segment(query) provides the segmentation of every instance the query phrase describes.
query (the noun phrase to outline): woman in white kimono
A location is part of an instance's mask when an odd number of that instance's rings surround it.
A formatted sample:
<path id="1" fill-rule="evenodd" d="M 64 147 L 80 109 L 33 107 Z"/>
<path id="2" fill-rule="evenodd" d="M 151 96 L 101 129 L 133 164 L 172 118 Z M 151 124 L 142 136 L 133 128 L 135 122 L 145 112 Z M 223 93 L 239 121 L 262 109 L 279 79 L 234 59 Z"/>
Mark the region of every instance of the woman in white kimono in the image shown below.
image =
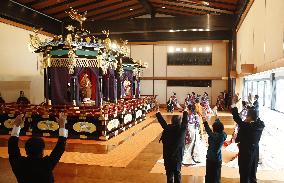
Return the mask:
<path id="1" fill-rule="evenodd" d="M 200 125 L 198 113 L 197 115 L 194 108 L 192 105 L 188 107 L 188 124 L 185 141 L 185 146 L 183 160 L 183 164 L 186 165 L 194 165 L 198 163 L 202 163 L 206 161 L 206 147 L 205 143 L 201 140 L 200 133 Z"/>

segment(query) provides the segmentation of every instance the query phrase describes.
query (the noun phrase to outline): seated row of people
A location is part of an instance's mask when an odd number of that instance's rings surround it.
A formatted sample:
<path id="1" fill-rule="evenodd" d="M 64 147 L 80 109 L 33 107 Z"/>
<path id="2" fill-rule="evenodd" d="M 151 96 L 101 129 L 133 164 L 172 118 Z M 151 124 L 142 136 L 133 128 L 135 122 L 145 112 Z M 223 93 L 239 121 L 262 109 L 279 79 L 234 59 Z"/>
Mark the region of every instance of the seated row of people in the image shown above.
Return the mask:
<path id="1" fill-rule="evenodd" d="M 30 100 L 25 96 L 24 91 L 20 91 L 20 96 L 18 98 L 16 103 L 19 104 L 25 105 L 30 104 Z M 1 92 L 0 95 L 0 104 L 5 104 L 6 103 L 2 96 L 1 97 Z"/>

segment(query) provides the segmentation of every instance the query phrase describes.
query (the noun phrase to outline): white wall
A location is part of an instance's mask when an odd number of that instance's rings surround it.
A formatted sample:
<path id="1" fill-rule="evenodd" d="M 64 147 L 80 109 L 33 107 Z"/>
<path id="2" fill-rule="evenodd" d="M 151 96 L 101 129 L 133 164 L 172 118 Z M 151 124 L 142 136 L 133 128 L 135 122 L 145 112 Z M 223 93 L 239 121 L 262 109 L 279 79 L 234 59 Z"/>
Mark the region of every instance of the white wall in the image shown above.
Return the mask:
<path id="1" fill-rule="evenodd" d="M 253 64 L 257 67 L 274 62 L 284 57 L 284 47 L 283 43 L 284 39 L 284 0 L 258 0 L 254 2 L 239 29 L 237 33 L 237 71 L 240 73 L 241 64 Z"/>
<path id="2" fill-rule="evenodd" d="M 148 68 L 143 70 L 143 77 L 223 77 L 227 76 L 227 43 L 223 42 L 207 42 L 209 43 L 195 44 L 196 43 L 188 44 L 176 44 L 168 45 L 170 44 L 147 45 L 130 45 L 131 56 L 135 59 L 140 59 L 144 62 L 148 62 Z M 177 93 L 179 100 L 184 101 L 184 99 L 188 93 L 193 91 L 197 93 L 202 94 L 206 91 L 210 95 L 210 99 L 212 93 L 212 104 L 216 104 L 216 99 L 220 92 L 225 90 L 227 86 L 227 80 L 212 80 L 212 87 L 209 88 L 205 87 L 201 88 L 197 87 L 167 87 L 167 80 L 155 80 L 153 86 L 153 80 L 141 80 L 141 95 L 152 95 L 154 89 L 154 94 L 159 96 L 157 98 L 159 103 L 164 104 L 166 103 L 167 99 L 172 93 L 174 90 Z M 212 52 L 212 66 L 167 66 L 167 54 L 169 47 L 173 46 L 182 48 L 186 48 L 188 51 L 194 47 L 192 45 L 197 48 L 202 47 L 209 45 Z"/>
<path id="3" fill-rule="evenodd" d="M 237 33 L 237 72 L 240 73 L 241 71 L 241 64 L 254 64 L 257 69 L 257 73 L 266 70 L 275 69 L 282 66 L 278 61 L 284 58 L 284 0 L 255 0 L 250 9 L 248 13 L 240 27 Z M 242 94 L 243 85 L 242 78 L 238 78 L 236 85 L 236 89 L 238 93 Z"/>
<path id="4" fill-rule="evenodd" d="M 44 101 L 44 97 L 43 76 L 41 76 L 39 71 L 37 68 L 37 54 L 31 53 L 28 48 L 29 36 L 32 32 L 19 28 L 2 23 L 0 23 L 0 91 L 7 102 L 15 102 L 19 94 L 19 90 L 24 90 L 26 94 L 30 99 L 32 103 L 38 104 Z"/>

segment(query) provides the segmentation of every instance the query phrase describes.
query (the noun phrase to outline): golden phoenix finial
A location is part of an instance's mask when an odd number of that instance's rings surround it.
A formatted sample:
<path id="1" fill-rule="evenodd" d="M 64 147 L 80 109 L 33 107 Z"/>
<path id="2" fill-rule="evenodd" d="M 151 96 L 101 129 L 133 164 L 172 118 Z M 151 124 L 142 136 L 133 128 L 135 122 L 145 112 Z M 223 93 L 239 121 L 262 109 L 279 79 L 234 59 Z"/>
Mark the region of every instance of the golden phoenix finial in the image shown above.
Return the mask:
<path id="1" fill-rule="evenodd" d="M 81 30 L 82 29 L 82 25 L 85 20 L 86 22 L 87 17 L 86 19 L 87 11 L 86 11 L 82 14 L 78 13 L 78 10 L 75 10 L 71 7 L 69 11 L 65 12 L 69 15 L 70 18 L 79 22 L 81 26 Z"/>

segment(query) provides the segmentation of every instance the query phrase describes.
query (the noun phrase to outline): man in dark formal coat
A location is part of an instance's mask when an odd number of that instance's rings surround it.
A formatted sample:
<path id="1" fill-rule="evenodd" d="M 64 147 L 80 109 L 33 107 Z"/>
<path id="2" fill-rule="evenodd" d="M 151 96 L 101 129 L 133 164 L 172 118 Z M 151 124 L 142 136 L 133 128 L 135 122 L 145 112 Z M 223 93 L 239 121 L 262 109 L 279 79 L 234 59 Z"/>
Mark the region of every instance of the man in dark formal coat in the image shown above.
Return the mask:
<path id="1" fill-rule="evenodd" d="M 182 160 L 184 152 L 185 140 L 186 131 L 188 118 L 188 114 L 185 110 L 183 113 L 182 121 L 181 122 L 181 117 L 176 115 L 173 115 L 171 120 L 171 124 L 167 124 L 167 123 L 163 118 L 159 110 L 156 114 L 156 116 L 163 129 L 164 129 L 161 138 L 163 145 L 163 154 L 165 170 L 166 170 L 167 180 L 168 183 L 180 183 L 181 181 L 181 175 L 180 171 L 181 171 Z"/>
<path id="2" fill-rule="evenodd" d="M 17 116 L 15 120 L 15 125 L 12 131 L 11 136 L 8 142 L 8 146 L 9 160 L 13 171 L 17 179 L 18 183 L 53 183 L 54 179 L 52 171 L 60 159 L 65 150 L 66 140 L 68 131 L 65 129 L 66 117 L 62 113 L 57 120 L 59 124 L 59 137 L 57 143 L 55 147 L 49 156 L 43 157 L 45 144 L 42 138 L 32 137 L 25 143 L 25 148 L 27 157 L 21 156 L 20 150 L 18 146 L 19 136 L 21 125 L 24 121 L 23 115 Z"/>
<path id="3" fill-rule="evenodd" d="M 18 99 L 17 100 L 17 104 L 20 104 L 25 105 L 30 104 L 30 103 L 29 99 L 25 96 L 24 91 L 20 91 L 20 95 Z"/>
<path id="4" fill-rule="evenodd" d="M 257 116 L 259 116 L 259 101 L 258 103 L 259 96 L 257 95 L 255 95 L 254 98 L 253 106 L 255 109 L 257 113 Z"/>
<path id="5" fill-rule="evenodd" d="M 239 128 L 238 136 L 237 138 L 239 142 L 239 156 L 238 160 L 240 177 L 240 183 L 257 183 L 256 174 L 258 165 L 259 157 L 259 143 L 263 130 L 265 126 L 263 121 L 261 121 L 257 115 L 257 111 L 252 108 L 248 109 L 246 119 L 243 121 L 240 116 L 236 106 L 236 102 L 240 99 L 233 99 L 231 107 L 234 121 L 238 124 Z"/>

